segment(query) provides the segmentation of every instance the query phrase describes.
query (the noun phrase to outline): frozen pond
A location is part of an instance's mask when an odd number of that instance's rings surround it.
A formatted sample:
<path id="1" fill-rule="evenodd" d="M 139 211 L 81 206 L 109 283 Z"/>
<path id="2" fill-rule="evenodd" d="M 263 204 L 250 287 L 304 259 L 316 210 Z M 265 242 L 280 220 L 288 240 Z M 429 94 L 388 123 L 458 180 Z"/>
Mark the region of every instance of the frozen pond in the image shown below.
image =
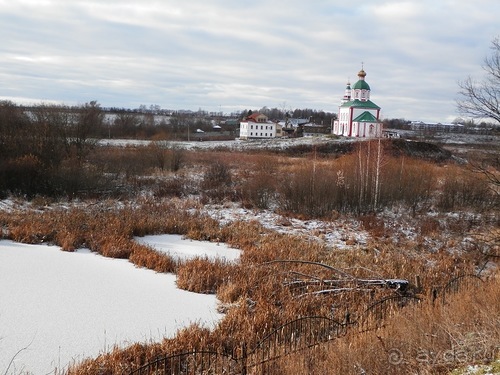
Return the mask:
<path id="1" fill-rule="evenodd" d="M 228 247 L 226 244 L 206 241 L 196 241 L 185 239 L 180 235 L 172 235 L 150 235 L 142 237 L 134 237 L 137 242 L 151 246 L 156 250 L 170 255 L 175 258 L 185 259 L 189 259 L 197 257 L 206 257 L 209 259 L 224 259 L 228 261 L 236 261 L 240 256 L 240 250 Z"/>
<path id="2" fill-rule="evenodd" d="M 55 368 L 64 369 L 70 363 L 108 351 L 116 344 L 124 346 L 128 343 L 149 341 L 173 336 L 177 330 L 195 321 L 213 327 L 222 317 L 216 310 L 216 296 L 191 293 L 176 288 L 174 274 L 159 274 L 149 270 L 137 268 L 128 261 L 105 258 L 84 249 L 73 253 L 63 252 L 58 246 L 28 245 L 2 240 L 0 244 L 0 374 L 4 373 L 12 357 L 22 348 L 28 347 L 19 353 L 10 368 L 9 374 L 29 371 L 35 374 L 52 374 Z M 193 241 L 186 241 L 193 247 Z"/>

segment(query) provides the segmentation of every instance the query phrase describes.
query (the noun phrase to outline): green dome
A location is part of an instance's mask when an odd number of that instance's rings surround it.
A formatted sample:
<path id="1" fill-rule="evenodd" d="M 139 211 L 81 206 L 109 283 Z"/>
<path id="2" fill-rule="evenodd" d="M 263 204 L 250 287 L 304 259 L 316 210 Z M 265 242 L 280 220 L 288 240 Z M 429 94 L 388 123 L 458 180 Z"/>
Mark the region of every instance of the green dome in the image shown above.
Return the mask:
<path id="1" fill-rule="evenodd" d="M 357 90 L 370 90 L 370 87 L 367 82 L 361 79 L 357 81 L 352 88 L 352 89 Z"/>

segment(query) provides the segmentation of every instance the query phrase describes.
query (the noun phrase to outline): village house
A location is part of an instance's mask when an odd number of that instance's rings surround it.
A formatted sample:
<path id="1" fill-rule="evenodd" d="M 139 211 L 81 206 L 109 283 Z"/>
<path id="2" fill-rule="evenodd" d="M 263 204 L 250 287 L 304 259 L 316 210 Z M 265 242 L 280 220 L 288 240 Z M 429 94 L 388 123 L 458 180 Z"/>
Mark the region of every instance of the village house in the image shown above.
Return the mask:
<path id="1" fill-rule="evenodd" d="M 276 133 L 282 130 L 277 128 L 277 124 L 268 120 L 268 117 L 263 114 L 259 113 L 253 113 L 248 116 L 242 121 L 240 123 L 240 139 L 261 139 L 276 138 L 278 134 Z"/>
<path id="2" fill-rule="evenodd" d="M 306 137 L 315 137 L 320 136 L 331 133 L 331 129 L 330 125 L 325 125 L 310 123 L 308 123 L 303 125 L 303 136 Z"/>

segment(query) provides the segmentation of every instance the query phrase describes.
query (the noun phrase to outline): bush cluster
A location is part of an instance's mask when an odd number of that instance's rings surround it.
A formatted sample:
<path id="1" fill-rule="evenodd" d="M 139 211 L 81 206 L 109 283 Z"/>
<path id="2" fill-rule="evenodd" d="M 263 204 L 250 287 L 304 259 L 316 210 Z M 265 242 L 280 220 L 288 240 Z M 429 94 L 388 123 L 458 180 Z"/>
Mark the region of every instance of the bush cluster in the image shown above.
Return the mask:
<path id="1" fill-rule="evenodd" d="M 86 157 L 93 147 L 104 115 L 96 102 L 89 103 L 77 108 L 39 106 L 28 111 L 10 102 L 0 102 L 0 197 L 12 193 L 32 197 L 39 194 L 51 196 L 64 195 L 74 195 L 82 191 L 102 189 L 103 177 L 97 167 L 86 164 Z"/>

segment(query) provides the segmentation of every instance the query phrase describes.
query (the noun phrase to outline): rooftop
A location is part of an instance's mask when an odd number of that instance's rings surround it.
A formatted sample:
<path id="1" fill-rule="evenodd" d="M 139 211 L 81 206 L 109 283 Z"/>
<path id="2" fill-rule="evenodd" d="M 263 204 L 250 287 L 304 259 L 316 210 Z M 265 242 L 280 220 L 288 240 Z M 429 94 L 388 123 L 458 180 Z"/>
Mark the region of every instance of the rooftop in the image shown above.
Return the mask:
<path id="1" fill-rule="evenodd" d="M 366 101 L 363 101 L 356 99 L 345 103 L 340 106 L 343 107 L 354 107 L 359 108 L 376 109 L 380 109 L 380 107 L 378 106 L 370 100 Z"/>

